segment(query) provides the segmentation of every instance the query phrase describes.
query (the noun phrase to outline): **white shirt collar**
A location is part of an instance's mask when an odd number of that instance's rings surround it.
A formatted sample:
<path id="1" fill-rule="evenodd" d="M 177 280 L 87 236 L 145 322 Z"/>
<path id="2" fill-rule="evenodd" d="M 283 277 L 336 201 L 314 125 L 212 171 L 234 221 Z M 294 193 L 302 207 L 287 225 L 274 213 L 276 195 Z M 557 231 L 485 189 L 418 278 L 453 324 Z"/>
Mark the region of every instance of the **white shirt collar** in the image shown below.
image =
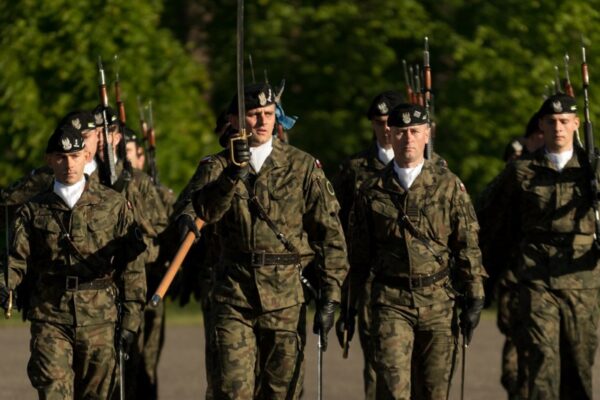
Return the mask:
<path id="1" fill-rule="evenodd" d="M 546 150 L 546 154 L 551 163 L 552 162 L 559 172 L 563 170 L 568 161 L 572 158 L 573 154 L 573 149 L 571 149 L 563 152 L 557 153 L 550 152 Z"/>
<path id="2" fill-rule="evenodd" d="M 393 148 L 386 149 L 382 148 L 378 142 L 376 142 L 378 151 L 377 155 L 379 160 L 383 162 L 383 163 L 387 165 L 394 157 L 394 153 Z"/>
<path id="3" fill-rule="evenodd" d="M 97 163 L 95 159 L 93 157 L 92 160 L 85 165 L 84 168 L 84 173 L 89 176 L 97 169 Z"/>
<path id="4" fill-rule="evenodd" d="M 254 170 L 258 173 L 262 167 L 267 158 L 272 151 L 273 147 L 273 138 L 267 142 L 255 147 L 250 147 L 250 154 L 251 152 L 250 160 L 250 164 Z"/>
<path id="5" fill-rule="evenodd" d="M 401 184 L 405 190 L 408 190 L 412 185 L 417 176 L 419 175 L 422 169 L 424 164 L 424 159 L 420 164 L 415 167 L 409 168 L 403 168 L 399 167 L 397 163 L 394 161 L 393 166 L 396 174 Z"/>
<path id="6" fill-rule="evenodd" d="M 86 181 L 84 176 L 82 179 L 76 183 L 71 185 L 66 185 L 57 181 L 55 178 L 53 191 L 65 202 L 68 207 L 72 209 L 75 205 L 83 193 L 85 186 Z"/>

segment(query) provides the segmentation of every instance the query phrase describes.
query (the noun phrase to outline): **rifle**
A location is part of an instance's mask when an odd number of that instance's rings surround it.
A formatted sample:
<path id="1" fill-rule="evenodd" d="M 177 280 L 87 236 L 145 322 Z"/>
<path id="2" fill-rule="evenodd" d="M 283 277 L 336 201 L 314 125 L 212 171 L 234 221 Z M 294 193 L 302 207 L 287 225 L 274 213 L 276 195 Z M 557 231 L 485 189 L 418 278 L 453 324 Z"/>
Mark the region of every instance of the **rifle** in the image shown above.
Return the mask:
<path id="1" fill-rule="evenodd" d="M 155 185 L 160 185 L 156 161 L 156 149 L 155 132 L 153 120 L 152 101 L 150 100 L 147 107 L 148 111 L 148 125 L 147 134 L 145 138 L 148 144 L 147 158 L 148 162 L 149 174 L 153 181 Z"/>
<path id="2" fill-rule="evenodd" d="M 406 60 L 403 59 L 402 62 L 403 66 L 404 76 L 407 93 L 407 101 L 410 103 L 415 103 L 414 94 L 413 88 L 412 88 L 410 79 L 409 78 L 407 65 Z"/>
<path id="3" fill-rule="evenodd" d="M 555 94 L 557 94 L 562 93 L 561 88 L 561 86 L 560 81 L 561 83 L 559 72 L 559 68 L 556 64 L 554 67 L 555 73 L 555 78 L 553 82 L 554 82 L 555 86 Z"/>
<path id="4" fill-rule="evenodd" d="M 569 55 L 565 53 L 564 60 L 565 78 L 563 79 L 562 84 L 564 92 L 575 99 L 575 95 L 573 87 L 571 84 L 569 70 Z M 576 143 L 579 147 L 583 148 L 580 136 L 579 129 L 577 129 L 575 135 L 575 139 Z"/>
<path id="5" fill-rule="evenodd" d="M 101 182 L 107 186 L 112 187 L 117 179 L 115 164 L 115 155 L 109 143 L 108 139 L 111 134 L 109 130 L 107 111 L 108 105 L 108 98 L 105 74 L 100 55 L 98 59 L 99 83 L 99 92 L 100 104 L 102 109 L 103 125 L 103 139 L 104 143 L 103 154 L 104 158 L 103 163 L 100 163 L 100 172 Z"/>
<path id="6" fill-rule="evenodd" d="M 588 88 L 589 90 L 589 79 L 588 66 L 586 60 L 586 53 L 585 48 L 582 43 L 582 65 L 581 63 L 584 105 L 584 130 L 585 148 L 591 169 L 592 175 L 590 183 L 592 192 L 592 198 L 595 222 L 595 232 L 594 236 L 596 249 L 600 249 L 600 194 L 599 190 L 597 170 L 599 159 L 598 150 L 595 148 L 592 124 L 590 117 Z"/>
<path id="7" fill-rule="evenodd" d="M 426 152 L 425 157 L 431 161 L 434 147 L 434 139 L 432 126 L 431 113 L 431 87 L 432 83 L 430 62 L 428 41 L 428 37 L 425 37 L 424 42 L 424 48 L 423 57 L 424 61 L 423 65 L 424 77 L 423 85 L 424 93 L 424 105 L 426 110 L 427 118 L 427 123 L 430 128 L 430 135 L 429 142 L 426 146 Z"/>
<path id="8" fill-rule="evenodd" d="M 119 60 L 118 55 L 114 55 L 115 65 L 115 73 L 116 77 L 114 85 L 115 93 L 115 99 L 118 111 L 119 121 L 122 138 L 118 145 L 118 152 L 119 156 L 123 161 L 123 184 L 131 181 L 133 173 L 133 167 L 130 160 L 127 159 L 126 150 L 126 141 L 124 129 L 126 122 L 126 116 L 124 103 L 121 98 L 121 94 L 119 72 Z"/>
<path id="9" fill-rule="evenodd" d="M 416 104 L 423 106 L 424 106 L 424 101 L 422 89 L 422 83 L 420 69 L 418 63 L 415 67 L 415 86 L 416 100 Z"/>
<path id="10" fill-rule="evenodd" d="M 252 83 L 256 83 L 256 81 L 255 76 L 253 63 L 251 54 L 248 55 L 250 69 L 252 78 Z"/>

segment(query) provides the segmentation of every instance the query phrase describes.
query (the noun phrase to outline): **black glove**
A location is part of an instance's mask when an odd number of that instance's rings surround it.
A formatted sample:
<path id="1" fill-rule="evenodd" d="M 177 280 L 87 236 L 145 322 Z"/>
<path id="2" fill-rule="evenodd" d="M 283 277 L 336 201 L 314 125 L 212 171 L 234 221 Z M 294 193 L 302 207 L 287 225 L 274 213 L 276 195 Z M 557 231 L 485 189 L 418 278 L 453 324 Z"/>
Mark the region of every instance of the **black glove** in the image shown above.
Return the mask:
<path id="1" fill-rule="evenodd" d="M 120 348 L 124 353 L 125 354 L 129 354 L 130 351 L 136 339 L 137 335 L 133 332 L 129 330 L 125 329 L 122 329 L 120 333 L 119 340 L 119 344 Z"/>
<path id="2" fill-rule="evenodd" d="M 479 322 L 481 313 L 483 309 L 484 305 L 484 298 L 469 298 L 467 297 L 464 301 L 462 305 L 462 311 L 460 315 L 460 325 L 461 331 L 464 336 L 467 345 L 470 344 L 474 331 Z"/>
<path id="3" fill-rule="evenodd" d="M 8 310 L 10 294 L 11 291 L 9 290 L 7 286 L 5 286 L 3 282 L 0 287 L 0 306 L 6 311 Z M 12 291 L 12 303 L 13 307 L 16 301 L 16 291 Z"/>
<path id="4" fill-rule="evenodd" d="M 248 172 L 248 163 L 250 159 L 250 155 L 249 145 L 247 140 L 236 140 L 232 143 L 233 149 L 233 155 L 236 162 L 242 164 L 247 164 L 243 167 L 231 163 L 225 170 L 229 178 L 233 180 L 243 179 L 247 176 Z"/>
<path id="5" fill-rule="evenodd" d="M 344 349 L 344 333 L 347 332 L 347 342 L 351 341 L 355 332 L 356 318 L 357 311 L 353 308 L 351 308 L 347 311 L 343 311 L 338 319 L 336 323 L 336 333 L 340 346 Z"/>
<path id="6" fill-rule="evenodd" d="M 334 318 L 335 310 L 338 304 L 338 303 L 333 301 L 327 300 L 322 303 L 318 308 L 314 318 L 313 333 L 321 335 L 321 340 L 322 350 L 326 352 L 327 346 L 327 337 L 328 333 L 334 325 Z"/>
<path id="7" fill-rule="evenodd" d="M 177 228 L 179 236 L 179 243 L 183 242 L 188 232 L 192 231 L 194 234 L 197 241 L 200 237 L 200 232 L 194 221 L 194 218 L 189 214 L 184 213 L 177 218 Z"/>

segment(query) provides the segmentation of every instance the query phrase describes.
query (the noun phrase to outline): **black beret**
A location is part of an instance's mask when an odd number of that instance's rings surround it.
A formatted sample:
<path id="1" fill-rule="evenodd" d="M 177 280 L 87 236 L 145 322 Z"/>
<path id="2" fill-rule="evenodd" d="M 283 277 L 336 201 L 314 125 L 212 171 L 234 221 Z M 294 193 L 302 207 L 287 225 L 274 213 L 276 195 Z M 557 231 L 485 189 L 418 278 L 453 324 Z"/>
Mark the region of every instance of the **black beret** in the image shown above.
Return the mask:
<path id="1" fill-rule="evenodd" d="M 47 145 L 46 154 L 57 153 L 73 153 L 84 149 L 85 143 L 80 131 L 68 123 L 59 125 L 49 139 Z"/>
<path id="2" fill-rule="evenodd" d="M 398 105 L 389 113 L 389 117 L 387 123 L 389 127 L 407 127 L 417 125 L 426 124 L 428 121 L 426 109 L 422 106 L 415 104 L 402 103 Z"/>
<path id="3" fill-rule="evenodd" d="M 245 86 L 244 90 L 245 108 L 248 110 L 266 106 L 275 103 L 275 94 L 271 86 L 266 83 L 253 83 Z M 229 105 L 227 113 L 230 114 L 236 115 L 238 111 L 237 94 L 236 94 Z"/>
<path id="4" fill-rule="evenodd" d="M 538 112 L 536 112 L 530 119 L 526 127 L 525 133 L 524 137 L 529 137 L 540 130 L 539 125 L 539 117 L 540 119 Z"/>
<path id="5" fill-rule="evenodd" d="M 81 132 L 92 129 L 96 128 L 93 115 L 91 112 L 78 110 L 79 111 L 73 111 L 69 113 L 64 117 L 60 121 L 58 125 L 61 126 L 66 125 L 70 125 L 77 130 Z"/>
<path id="6" fill-rule="evenodd" d="M 384 116 L 388 115 L 391 110 L 404 101 L 403 95 L 399 92 L 395 91 L 386 91 L 379 94 L 373 99 L 369 108 L 367 112 L 367 118 L 371 119 L 375 116 Z"/>
<path id="7" fill-rule="evenodd" d="M 224 127 L 229 123 L 228 118 L 228 114 L 226 109 L 225 109 L 221 111 L 221 112 L 218 116 L 216 122 L 215 128 L 214 129 L 214 133 L 216 134 L 220 134 Z"/>
<path id="8" fill-rule="evenodd" d="M 103 105 L 98 105 L 93 111 L 94 120 L 96 127 L 102 127 L 104 123 L 103 118 L 103 113 L 102 115 Z M 106 110 L 107 118 L 109 126 L 118 124 L 118 120 L 117 115 L 114 109 L 109 106 Z"/>
<path id="9" fill-rule="evenodd" d="M 559 93 L 547 98 L 542 105 L 538 113 L 538 117 L 540 118 L 546 115 L 553 114 L 577 113 L 577 106 L 576 102 L 574 98 L 565 94 Z"/>
<path id="10" fill-rule="evenodd" d="M 127 126 L 128 125 L 123 125 L 123 135 L 126 143 L 133 142 L 138 142 L 138 138 L 136 132 L 132 129 Z"/>

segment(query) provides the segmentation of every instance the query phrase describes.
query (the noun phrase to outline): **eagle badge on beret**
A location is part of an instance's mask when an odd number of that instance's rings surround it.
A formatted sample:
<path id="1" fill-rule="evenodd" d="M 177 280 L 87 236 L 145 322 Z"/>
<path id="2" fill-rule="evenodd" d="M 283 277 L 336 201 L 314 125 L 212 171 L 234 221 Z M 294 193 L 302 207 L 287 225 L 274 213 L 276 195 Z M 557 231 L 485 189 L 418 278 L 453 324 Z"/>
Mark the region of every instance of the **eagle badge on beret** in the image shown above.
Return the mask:
<path id="1" fill-rule="evenodd" d="M 553 100 L 552 106 L 555 113 L 560 113 L 564 110 L 563 109 L 561 102 L 558 100 L 554 101 Z"/>
<path id="2" fill-rule="evenodd" d="M 409 124 L 411 121 L 411 117 L 409 112 L 404 112 L 402 115 L 402 120 L 404 124 Z"/>
<path id="3" fill-rule="evenodd" d="M 81 129 L 81 123 L 79 119 L 80 118 L 76 118 L 71 121 L 72 126 L 76 129 L 78 130 Z"/>
<path id="4" fill-rule="evenodd" d="M 72 144 L 69 139 L 68 136 L 67 138 L 63 138 L 61 141 L 61 144 L 64 151 L 68 151 L 72 148 Z"/>
<path id="5" fill-rule="evenodd" d="M 377 107 L 381 114 L 387 114 L 389 113 L 389 109 L 387 104 L 384 102 L 382 102 L 378 104 Z"/>
<path id="6" fill-rule="evenodd" d="M 260 106 L 265 106 L 267 103 L 267 97 L 265 93 L 264 92 L 260 92 L 258 95 L 258 98 Z"/>
<path id="7" fill-rule="evenodd" d="M 98 125 L 102 124 L 103 122 L 103 117 L 101 113 L 98 113 L 94 114 L 95 123 Z"/>

